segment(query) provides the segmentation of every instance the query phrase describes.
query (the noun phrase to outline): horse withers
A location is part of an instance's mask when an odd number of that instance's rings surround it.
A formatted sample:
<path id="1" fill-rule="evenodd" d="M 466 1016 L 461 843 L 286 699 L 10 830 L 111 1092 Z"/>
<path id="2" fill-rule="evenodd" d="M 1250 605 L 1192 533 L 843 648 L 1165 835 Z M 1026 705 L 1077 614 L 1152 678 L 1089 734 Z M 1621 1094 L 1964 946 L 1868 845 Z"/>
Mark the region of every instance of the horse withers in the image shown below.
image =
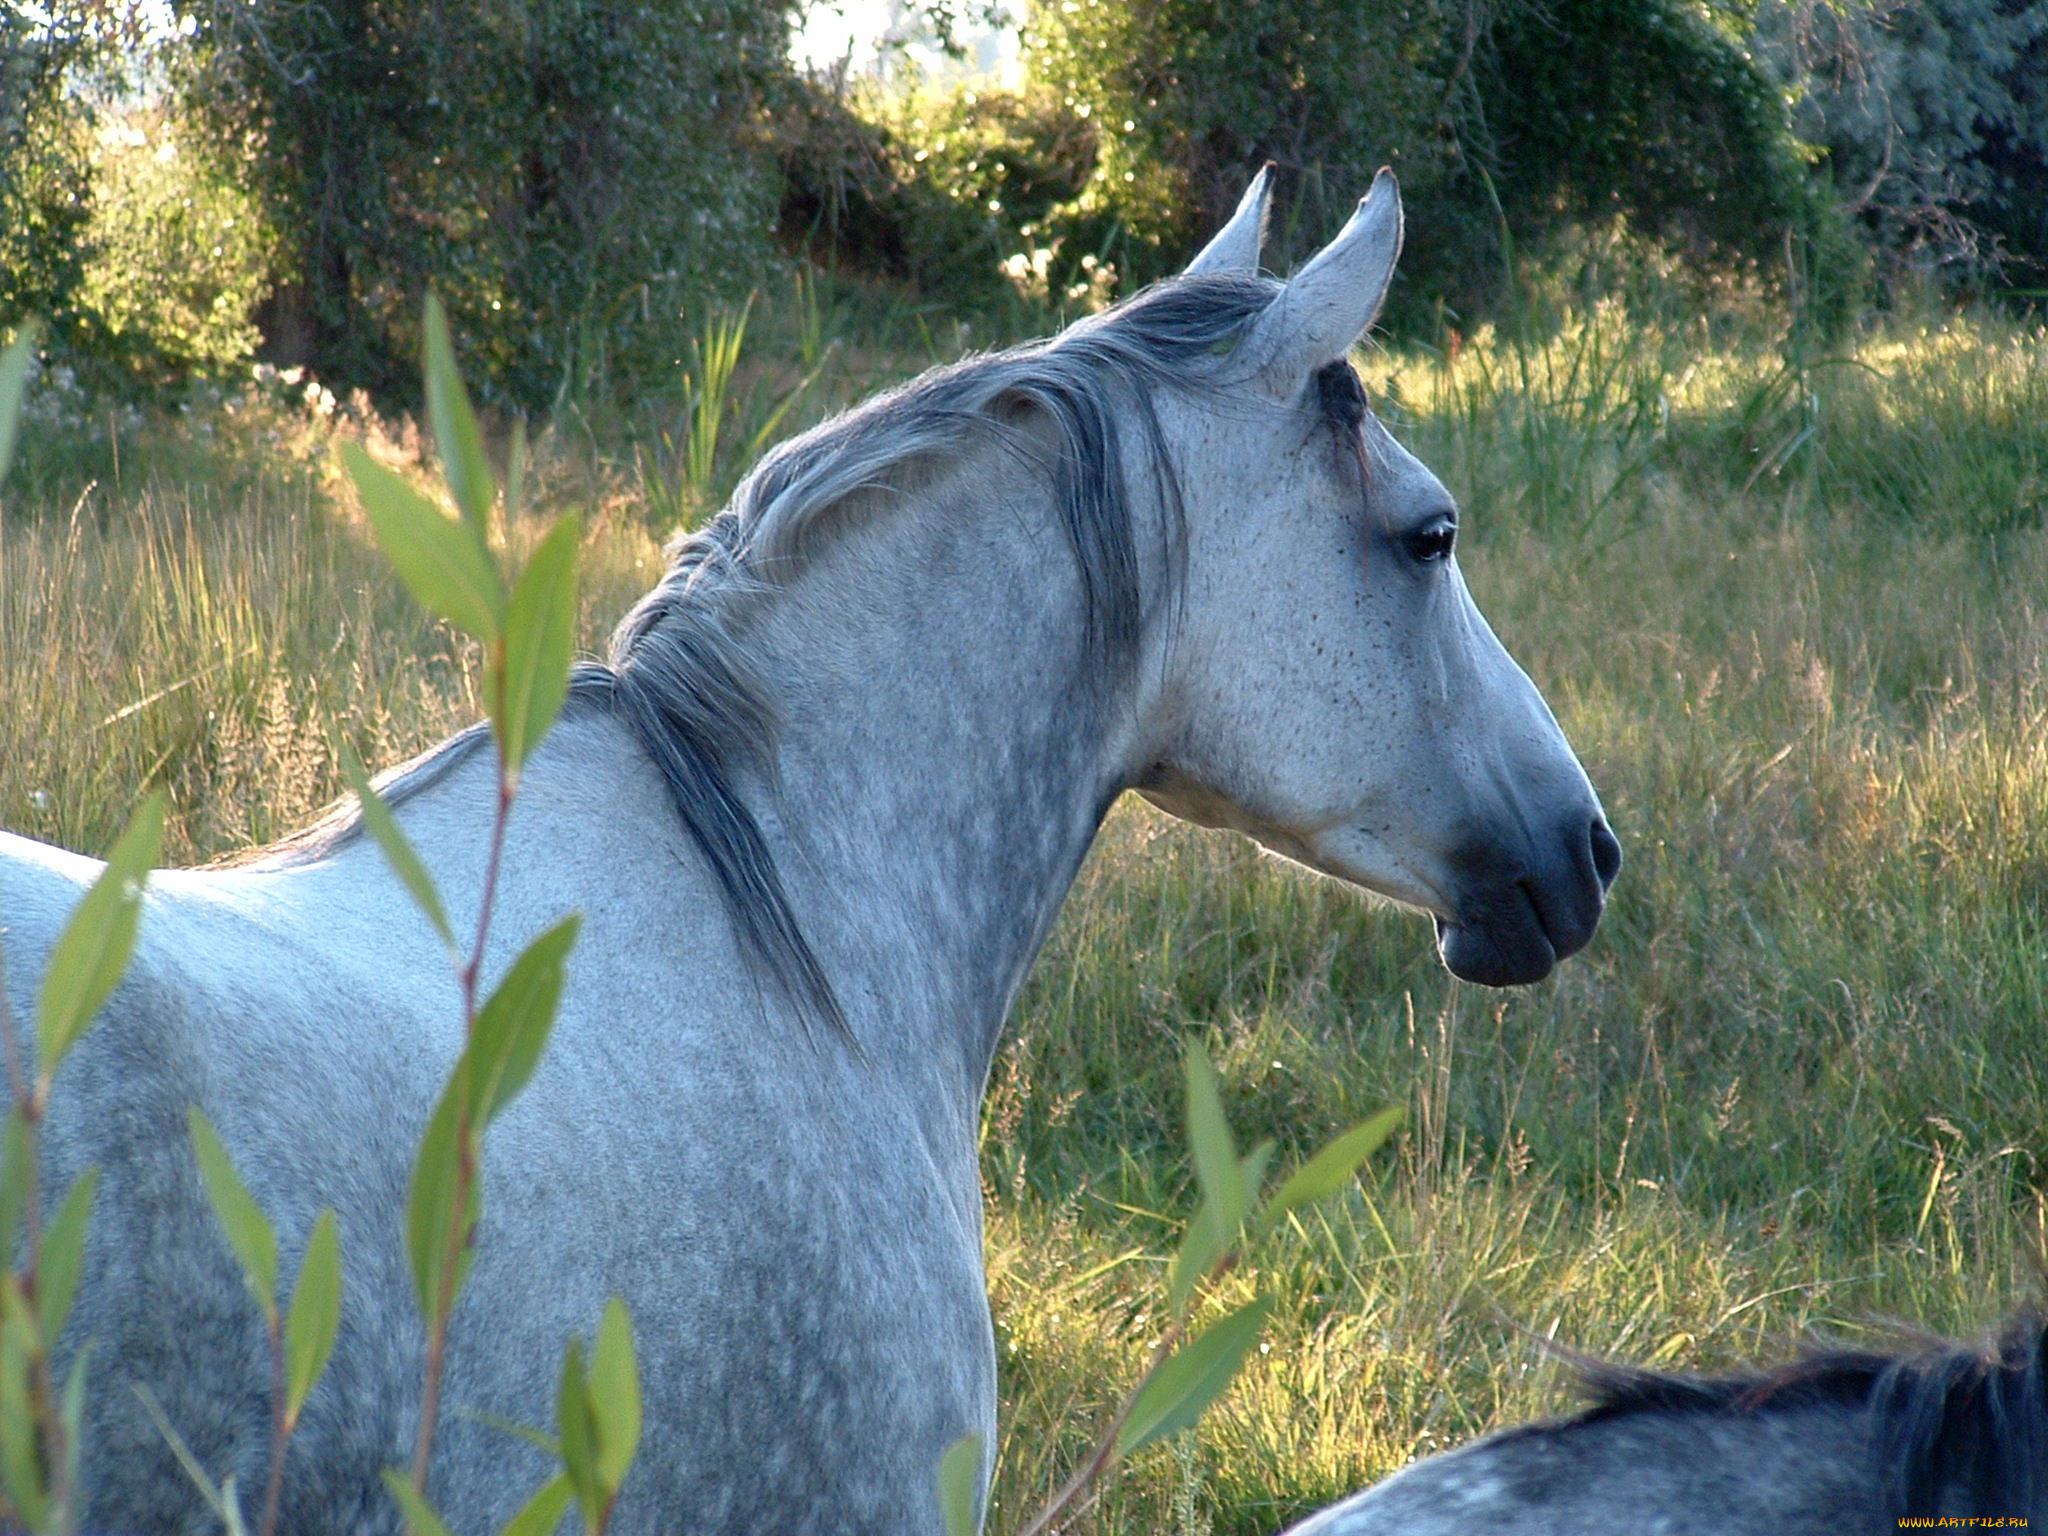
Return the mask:
<path id="1" fill-rule="evenodd" d="M 579 668 L 561 722 L 526 766 L 496 892 L 491 968 L 572 908 L 584 916 L 549 1054 L 489 1136 L 476 1263 L 453 1320 L 430 1494 L 457 1530 L 495 1529 L 541 1478 L 544 1458 L 498 1425 L 548 1422 L 561 1346 L 620 1294 L 635 1317 L 646 1405 L 644 1438 L 611 1526 L 617 1533 L 934 1531 L 936 1462 L 964 1431 L 994 1447 L 995 1356 L 982 1267 L 977 1109 L 1003 1020 L 1108 807 L 1124 789 L 1434 914 L 1449 968 L 1489 985 L 1537 981 L 1591 938 L 1620 857 L 1595 795 L 1542 699 L 1482 620 L 1458 573 L 1454 502 L 1372 415 L 1346 355 L 1377 313 L 1402 237 L 1397 189 L 1384 173 L 1343 232 L 1284 285 L 1257 274 L 1265 178 L 1187 272 L 1045 342 L 941 368 L 772 452 L 619 627 L 607 662 Z M 146 1388 L 210 1475 L 260 1487 L 270 1451 L 266 1340 L 194 1173 L 185 1115 L 203 1109 L 290 1248 L 332 1206 L 348 1257 L 342 1336 L 286 1458 L 283 1528 L 341 1534 L 398 1529 L 378 1474 L 407 1460 L 420 1414 L 423 1355 L 400 1219 L 415 1144 L 462 1039 L 448 958 L 348 809 L 239 866 L 154 875 L 130 974 L 66 1066 L 47 1129 L 51 1188 L 98 1164 L 99 1200 L 65 1352 L 93 1343 L 84 1438 L 87 1528 L 162 1533 L 206 1525 L 199 1498 L 133 1389 Z M 473 728 L 385 778 L 384 789 L 463 929 L 473 930 L 495 808 L 495 769 Z M 0 835 L 0 922 L 17 1020 L 95 862 Z"/>
<path id="2" fill-rule="evenodd" d="M 1512 1429 L 1418 1463 L 1291 1528 L 1286 1536 L 1609 1536 L 1655 1531 L 1671 1536 L 1887 1536 L 1904 1529 L 2037 1529 L 2048 1517 L 2048 1319 L 2037 1313 L 2020 1316 L 1979 1346 L 1915 1339 L 1890 1352 L 1836 1350 L 1816 1353 L 1781 1367 L 1715 1377 L 1662 1374 L 1614 1364 L 1580 1362 L 1591 1405 L 1571 1418 Z"/>

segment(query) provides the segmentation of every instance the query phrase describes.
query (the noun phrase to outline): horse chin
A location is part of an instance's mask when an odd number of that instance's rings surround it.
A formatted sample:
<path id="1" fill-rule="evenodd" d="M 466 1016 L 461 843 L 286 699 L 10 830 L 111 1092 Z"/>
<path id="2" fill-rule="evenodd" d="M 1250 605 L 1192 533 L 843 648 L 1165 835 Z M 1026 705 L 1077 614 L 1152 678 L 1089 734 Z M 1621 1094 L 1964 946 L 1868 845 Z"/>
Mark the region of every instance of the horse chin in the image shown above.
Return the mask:
<path id="1" fill-rule="evenodd" d="M 1550 974 L 1560 957 L 1540 923 L 1504 924 L 1483 928 L 1438 917 L 1435 921 L 1439 954 L 1446 968 L 1457 978 L 1494 988 L 1539 982 Z"/>

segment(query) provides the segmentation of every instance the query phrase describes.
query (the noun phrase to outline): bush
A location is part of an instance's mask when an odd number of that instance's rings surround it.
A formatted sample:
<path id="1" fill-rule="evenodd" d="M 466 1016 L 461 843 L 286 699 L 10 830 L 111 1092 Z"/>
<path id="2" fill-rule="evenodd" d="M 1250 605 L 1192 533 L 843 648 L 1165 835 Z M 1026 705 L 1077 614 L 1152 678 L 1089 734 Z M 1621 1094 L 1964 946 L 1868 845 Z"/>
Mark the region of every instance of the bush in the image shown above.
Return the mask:
<path id="1" fill-rule="evenodd" d="M 220 162 L 248 179 L 280 238 L 276 293 L 263 319 L 277 362 L 309 363 L 325 381 L 404 401 L 414 398 L 421 290 L 438 291 L 471 349 L 482 394 L 531 408 L 590 390 L 613 372 L 646 373 L 674 364 L 693 304 L 744 288 L 767 260 L 773 184 L 753 130 L 761 103 L 781 70 L 793 0 L 675 0 L 631 6 L 606 0 L 541 0 L 518 8 L 471 0 L 415 8 L 363 0 L 255 9 L 181 0 L 194 44 L 177 77 Z"/>
<path id="2" fill-rule="evenodd" d="M 1035 5 L 1025 36 L 1030 67 L 1078 118 L 1095 123 L 1102 151 L 1076 211 L 1115 221 L 1121 227 L 1117 253 L 1133 281 L 1172 271 L 1229 215 L 1251 174 L 1268 159 L 1278 164 L 1283 198 L 1297 207 L 1304 251 L 1325 234 L 1329 214 L 1355 200 L 1382 162 L 1396 166 L 1411 197 L 1448 179 L 1456 153 L 1456 140 L 1438 130 L 1458 58 L 1447 49 L 1452 21 L 1445 0 L 1402 5 L 1344 0 L 1147 0 L 1131 5 L 1085 0 L 1076 5 Z M 1284 220 L 1275 229 L 1282 259 L 1296 245 Z"/>
<path id="3" fill-rule="evenodd" d="M 1034 6 L 1028 33 L 1031 64 L 1077 115 L 1097 123 L 1102 149 L 1077 211 L 1118 221 L 1127 236 L 1118 249 L 1128 279 L 1170 272 L 1225 218 L 1252 172 L 1269 159 L 1278 165 L 1282 208 L 1268 260 L 1279 268 L 1325 239 L 1385 163 L 1397 171 L 1421 237 L 1411 244 L 1393 304 L 1413 317 L 1440 301 L 1464 308 L 1498 300 L 1512 245 L 1533 245 L 1584 221 L 1624 217 L 1632 228 L 1707 262 L 1750 266 L 1779 251 L 1788 229 L 1832 240 L 1825 201 L 1810 187 L 1780 93 L 1751 60 L 1739 18 L 1671 0 L 1508 0 L 1493 6 L 1457 0 L 1152 0 L 1130 5 L 1087 0 Z"/>
<path id="4" fill-rule="evenodd" d="M 61 86 L 66 74 L 90 61 L 97 41 L 82 16 L 63 10 L 52 22 L 32 22 L 24 9 L 10 6 L 0 10 L 0 328 L 11 329 L 33 316 L 68 330 L 72 299 L 82 275 L 85 255 L 84 232 L 91 205 L 90 122 L 75 102 L 67 100 Z"/>
<path id="5" fill-rule="evenodd" d="M 1725 30 L 1687 6 L 1633 0 L 1551 0 L 1541 9 L 1518 7 L 1503 14 L 1481 74 L 1503 203 L 1513 226 L 1532 231 L 1620 211 L 1667 242 L 1706 258 L 1724 252 L 1752 259 L 1771 252 L 1789 226 L 1810 223 L 1814 210 L 1780 93 L 1753 61 L 1739 32 Z"/>
<path id="6" fill-rule="evenodd" d="M 1907 7 L 1876 0 L 1845 0 L 1820 8 L 1769 0 L 1760 9 L 1762 57 L 1795 98 L 1801 134 L 1825 149 L 1825 170 L 1894 274 L 1929 274 L 1951 289 L 2048 287 L 2048 11 L 2016 0 L 1943 0 Z"/>
<path id="7" fill-rule="evenodd" d="M 157 109 L 104 124 L 91 154 L 96 195 L 88 228 L 89 257 L 77 284 L 78 326 L 74 348 L 87 359 L 115 366 L 130 380 L 158 386 L 199 374 L 220 377 L 249 362 L 260 338 L 251 320 L 266 283 L 274 241 L 247 191 L 205 173 L 175 122 Z"/>
<path id="8" fill-rule="evenodd" d="M 900 90 L 851 86 L 840 76 L 801 81 L 793 108 L 783 119 L 781 228 L 791 245 L 826 263 L 909 284 L 924 294 L 968 308 L 999 302 L 1017 285 L 1046 298 L 1048 282 L 1018 283 L 1020 269 L 1043 279 L 1051 269 L 1061 291 L 1092 274 L 1102 233 L 1074 215 L 1074 206 L 1095 168 L 1099 141 L 1093 126 L 1043 89 L 1011 91 L 915 84 Z"/>

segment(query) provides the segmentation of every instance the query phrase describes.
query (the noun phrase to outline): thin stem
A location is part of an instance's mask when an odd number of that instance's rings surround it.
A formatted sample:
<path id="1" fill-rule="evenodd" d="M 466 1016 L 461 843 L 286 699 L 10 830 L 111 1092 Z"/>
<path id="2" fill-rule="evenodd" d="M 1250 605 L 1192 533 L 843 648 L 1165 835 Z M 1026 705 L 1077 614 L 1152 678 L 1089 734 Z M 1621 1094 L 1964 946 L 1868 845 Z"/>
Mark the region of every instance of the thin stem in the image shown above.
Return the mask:
<path id="1" fill-rule="evenodd" d="M 24 1122 L 27 1169 L 23 1220 L 26 1231 L 26 1256 L 22 1271 L 27 1292 L 33 1296 L 33 1280 L 39 1264 L 40 1211 L 37 1130 L 42 1119 L 45 1095 L 40 1085 L 32 1089 L 27 1079 L 6 986 L 4 959 L 0 959 L 0 1045 L 4 1050 L 10 1095 Z"/>
<path id="2" fill-rule="evenodd" d="M 1186 1322 L 1184 1317 L 1172 1321 L 1155 1346 L 1137 1385 L 1121 1402 L 1097 1441 L 1089 1457 L 1060 1490 L 1020 1532 L 1018 1536 L 1040 1536 L 1084 1494 L 1106 1469 L 1115 1456 L 1116 1443 L 1142 1389 L 1168 1357 L 1185 1331 Z"/>
<path id="3" fill-rule="evenodd" d="M 464 1229 L 470 1193 L 478 1174 L 468 1107 L 460 1109 L 456 1131 L 457 1173 L 433 1316 L 428 1319 L 427 1355 L 421 1412 L 412 1467 L 412 1483 L 424 1498 L 437 1421 L 447 1336 L 453 1305 L 459 1259 L 467 1234 Z M 500 746 L 498 791 L 475 938 L 469 958 L 459 974 L 463 998 L 465 1046 L 473 1033 L 478 1010 L 477 996 L 516 783 Z M 497 669 L 502 677 L 503 659 L 500 655 Z"/>
<path id="4" fill-rule="evenodd" d="M 259 1536 L 274 1536 L 280 1508 L 284 1455 L 290 1428 L 286 1415 L 286 1383 L 284 1349 L 279 1317 L 273 1302 L 267 1320 L 273 1372 L 273 1416 L 271 1461 Z"/>
<path id="5" fill-rule="evenodd" d="M 516 784 L 505 771 L 501 754 L 499 789 L 479 915 L 477 932 L 471 955 L 461 975 L 465 1015 L 465 1041 L 474 1025 L 477 1010 L 476 997 L 499 876 L 510 811 L 516 791 Z"/>
<path id="6" fill-rule="evenodd" d="M 1141 1393 L 1186 1333 L 1189 1312 L 1186 1307 L 1172 1320 L 1155 1345 L 1140 1380 L 1124 1398 L 1097 1441 L 1087 1461 L 1022 1530 L 1018 1536 L 1040 1536 L 1085 1493 L 1115 1459 L 1117 1441 Z M 1205 1283 L 1213 1283 L 1237 1267 L 1239 1252 L 1233 1247 L 1219 1257 L 1204 1276 Z"/>
<path id="7" fill-rule="evenodd" d="M 470 1148 L 469 1119 L 465 1109 L 458 1121 L 458 1163 L 451 1219 L 446 1233 L 434 1314 L 429 1326 L 428 1349 L 421 1416 L 416 1442 L 412 1478 L 416 1490 L 424 1497 L 438 1413 L 438 1402 L 444 1367 L 446 1338 L 454 1300 L 456 1272 L 464 1239 L 463 1218 L 476 1169 Z"/>

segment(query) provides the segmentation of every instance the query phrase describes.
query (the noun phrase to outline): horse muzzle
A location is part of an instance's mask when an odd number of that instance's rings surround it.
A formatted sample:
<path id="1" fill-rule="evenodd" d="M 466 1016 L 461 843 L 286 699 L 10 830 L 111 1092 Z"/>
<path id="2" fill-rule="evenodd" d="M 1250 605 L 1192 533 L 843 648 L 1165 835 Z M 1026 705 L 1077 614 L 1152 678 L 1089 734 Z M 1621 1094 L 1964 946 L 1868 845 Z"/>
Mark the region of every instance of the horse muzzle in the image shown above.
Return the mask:
<path id="1" fill-rule="evenodd" d="M 1486 850 L 1456 861 L 1460 875 L 1455 916 L 1436 918 L 1439 954 L 1448 970 L 1461 979 L 1496 987 L 1529 984 L 1546 978 L 1558 962 L 1585 947 L 1599 924 L 1607 893 L 1622 863 L 1620 844 L 1597 809 L 1553 842 L 1549 857 L 1505 867 L 1498 851 Z"/>

